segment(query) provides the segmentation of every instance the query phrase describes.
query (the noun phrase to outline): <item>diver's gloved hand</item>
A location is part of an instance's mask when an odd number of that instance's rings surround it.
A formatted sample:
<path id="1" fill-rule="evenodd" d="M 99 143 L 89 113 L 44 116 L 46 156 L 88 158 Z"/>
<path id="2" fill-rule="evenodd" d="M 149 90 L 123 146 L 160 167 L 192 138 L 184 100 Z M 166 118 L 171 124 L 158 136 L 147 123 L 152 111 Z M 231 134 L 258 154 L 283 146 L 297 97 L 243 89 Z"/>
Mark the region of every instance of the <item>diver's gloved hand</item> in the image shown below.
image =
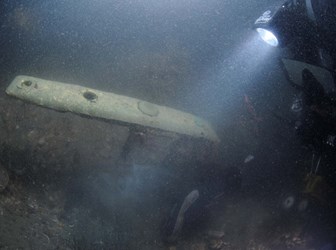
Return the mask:
<path id="1" fill-rule="evenodd" d="M 330 146 L 335 147 L 336 145 L 336 135 L 328 135 L 326 143 Z"/>
<path id="2" fill-rule="evenodd" d="M 295 113 L 298 113 L 302 111 L 303 109 L 303 103 L 302 96 L 296 96 L 293 101 L 293 102 L 291 106 L 291 111 Z"/>

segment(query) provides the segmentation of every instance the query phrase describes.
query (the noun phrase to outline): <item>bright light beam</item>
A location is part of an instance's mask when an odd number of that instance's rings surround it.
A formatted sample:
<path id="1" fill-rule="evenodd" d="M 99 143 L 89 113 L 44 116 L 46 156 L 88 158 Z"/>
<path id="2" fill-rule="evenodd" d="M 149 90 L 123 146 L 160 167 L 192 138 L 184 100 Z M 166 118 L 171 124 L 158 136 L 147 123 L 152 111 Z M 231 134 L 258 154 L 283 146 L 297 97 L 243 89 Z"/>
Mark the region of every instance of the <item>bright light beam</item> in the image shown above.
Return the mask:
<path id="1" fill-rule="evenodd" d="M 198 107 L 198 114 L 215 123 L 220 122 L 222 125 L 223 115 L 226 117 L 233 117 L 236 112 L 237 108 L 243 97 L 245 92 L 252 87 L 260 87 L 260 82 L 265 70 L 274 60 L 273 54 L 276 50 L 274 48 L 263 43 L 259 37 L 255 32 L 251 32 L 249 36 L 239 40 L 244 41 L 233 50 L 230 56 L 224 59 L 221 64 L 216 67 L 216 70 L 208 70 L 213 74 L 204 75 L 196 85 L 196 88 L 191 91 L 187 101 Z"/>
<path id="2" fill-rule="evenodd" d="M 262 39 L 268 44 L 274 47 L 278 46 L 279 43 L 277 38 L 271 31 L 261 28 L 257 28 L 256 30 L 259 34 Z"/>

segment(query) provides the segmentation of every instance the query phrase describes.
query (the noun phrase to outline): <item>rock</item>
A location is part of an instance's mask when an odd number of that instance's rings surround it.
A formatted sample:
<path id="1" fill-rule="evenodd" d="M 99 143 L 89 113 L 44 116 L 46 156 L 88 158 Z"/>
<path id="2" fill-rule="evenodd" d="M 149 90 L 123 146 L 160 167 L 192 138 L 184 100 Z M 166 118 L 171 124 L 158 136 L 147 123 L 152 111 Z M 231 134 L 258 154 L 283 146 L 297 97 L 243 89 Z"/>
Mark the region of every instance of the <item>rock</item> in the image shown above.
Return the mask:
<path id="1" fill-rule="evenodd" d="M 190 248 L 192 250 L 206 250 L 207 248 L 205 243 L 203 242 L 196 242 L 198 243 L 193 243 Z"/>
<path id="2" fill-rule="evenodd" d="M 220 249 L 222 248 L 224 244 L 223 240 L 219 239 L 209 239 L 209 243 L 208 245 L 210 249 Z"/>
<path id="3" fill-rule="evenodd" d="M 221 238 L 226 234 L 222 231 L 210 230 L 208 232 L 208 236 L 212 238 Z"/>
<path id="4" fill-rule="evenodd" d="M 9 176 L 7 171 L 4 167 L 0 165 L 0 192 L 2 192 L 7 186 L 9 182 Z"/>
<path id="5" fill-rule="evenodd" d="M 209 249 L 222 249 L 225 244 L 223 240 L 223 238 L 225 235 L 226 234 L 222 231 L 209 230 L 207 234 L 208 238 L 208 245 Z"/>
<path id="6" fill-rule="evenodd" d="M 38 140 L 38 144 L 41 145 L 45 144 L 46 142 L 46 141 L 45 137 L 42 137 Z"/>

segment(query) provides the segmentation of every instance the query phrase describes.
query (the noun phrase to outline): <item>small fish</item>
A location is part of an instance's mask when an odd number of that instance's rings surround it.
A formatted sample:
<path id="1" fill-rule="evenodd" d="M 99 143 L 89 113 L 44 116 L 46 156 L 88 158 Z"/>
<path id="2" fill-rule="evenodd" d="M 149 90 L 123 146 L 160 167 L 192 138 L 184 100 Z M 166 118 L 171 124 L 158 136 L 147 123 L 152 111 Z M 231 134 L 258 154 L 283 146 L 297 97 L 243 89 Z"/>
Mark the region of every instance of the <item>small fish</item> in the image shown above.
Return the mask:
<path id="1" fill-rule="evenodd" d="M 170 237 L 172 241 L 176 240 L 176 239 L 180 232 L 184 223 L 184 215 L 185 213 L 188 209 L 199 197 L 199 192 L 198 190 L 194 190 L 191 192 L 186 196 L 180 209 L 177 217 L 172 235 Z"/>
<path id="2" fill-rule="evenodd" d="M 247 163 L 253 160 L 254 160 L 254 156 L 253 155 L 249 155 L 245 158 L 244 163 Z"/>

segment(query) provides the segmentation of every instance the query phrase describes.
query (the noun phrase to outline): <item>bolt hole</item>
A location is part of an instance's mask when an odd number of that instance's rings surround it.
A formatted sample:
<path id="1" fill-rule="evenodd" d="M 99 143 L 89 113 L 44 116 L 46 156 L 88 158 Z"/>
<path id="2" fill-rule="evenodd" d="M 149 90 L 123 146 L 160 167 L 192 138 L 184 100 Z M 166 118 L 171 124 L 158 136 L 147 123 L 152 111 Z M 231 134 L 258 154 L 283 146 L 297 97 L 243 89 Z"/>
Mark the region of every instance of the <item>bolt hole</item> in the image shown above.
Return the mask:
<path id="1" fill-rule="evenodd" d="M 32 85 L 32 81 L 26 80 L 25 80 L 20 84 L 23 86 L 28 86 L 28 87 Z"/>
<path id="2" fill-rule="evenodd" d="M 95 93 L 94 93 L 90 91 L 86 91 L 83 95 L 85 99 L 87 99 L 89 101 L 94 101 L 99 98 L 98 97 Z"/>

